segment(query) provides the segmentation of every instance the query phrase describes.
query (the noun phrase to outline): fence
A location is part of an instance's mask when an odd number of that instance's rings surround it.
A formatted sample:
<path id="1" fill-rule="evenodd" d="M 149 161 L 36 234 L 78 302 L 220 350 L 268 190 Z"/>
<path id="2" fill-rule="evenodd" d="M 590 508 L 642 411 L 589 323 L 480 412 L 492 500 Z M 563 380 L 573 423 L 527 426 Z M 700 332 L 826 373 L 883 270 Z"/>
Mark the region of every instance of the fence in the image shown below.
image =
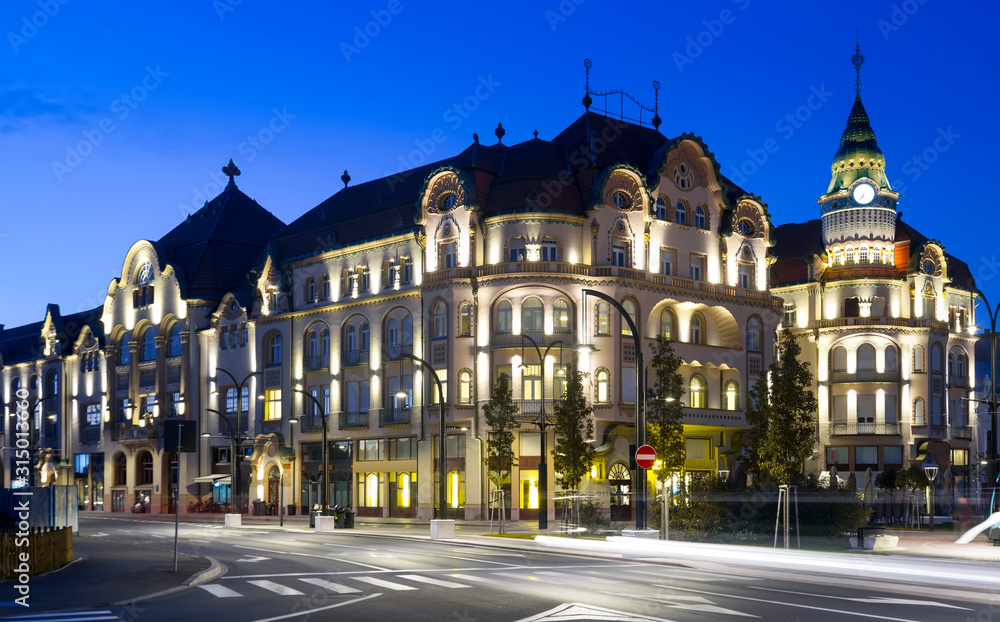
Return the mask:
<path id="1" fill-rule="evenodd" d="M 26 532 L 19 532 L 16 528 L 4 529 L 0 536 L 0 559 L 11 561 L 0 566 L 0 580 L 16 579 L 18 575 L 36 576 L 60 568 L 70 562 L 73 557 L 72 529 L 68 527 L 60 528 L 44 528 L 30 529 Z M 21 554 L 28 554 L 27 562 L 23 562 L 27 567 L 27 572 L 18 572 L 19 567 L 23 570 Z"/>

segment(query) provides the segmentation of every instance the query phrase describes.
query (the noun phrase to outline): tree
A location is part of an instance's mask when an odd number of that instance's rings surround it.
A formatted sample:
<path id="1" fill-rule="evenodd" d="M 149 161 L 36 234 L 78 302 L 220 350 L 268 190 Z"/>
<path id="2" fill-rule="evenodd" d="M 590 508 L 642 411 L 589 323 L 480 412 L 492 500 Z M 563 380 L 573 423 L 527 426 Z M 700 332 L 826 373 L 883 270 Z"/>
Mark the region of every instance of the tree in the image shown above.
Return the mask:
<path id="1" fill-rule="evenodd" d="M 508 478 L 512 467 L 517 464 L 513 445 L 515 438 L 515 431 L 521 426 L 516 417 L 519 409 L 512 399 L 511 385 L 507 374 L 501 374 L 495 385 L 490 401 L 485 404 L 483 409 L 487 425 L 490 431 L 486 442 L 487 450 L 487 470 L 495 475 L 494 480 L 498 489 L 502 489 L 504 481 Z"/>
<path id="2" fill-rule="evenodd" d="M 669 476 L 683 470 L 685 455 L 685 443 L 682 424 L 683 410 L 680 399 L 684 392 L 684 379 L 677 371 L 682 363 L 682 359 L 675 354 L 671 343 L 659 335 L 653 349 L 651 365 L 656 377 L 652 399 L 647 408 L 647 442 L 655 451 L 660 465 L 656 470 L 656 477 L 661 483 L 666 481 Z"/>
<path id="3" fill-rule="evenodd" d="M 766 375 L 760 376 L 747 395 L 746 418 L 750 429 L 746 460 L 748 471 L 757 483 L 771 482 L 788 483 L 802 474 L 804 461 L 812 452 L 817 439 L 815 417 L 817 401 L 811 389 L 812 379 L 808 364 L 800 361 L 801 348 L 797 339 L 790 331 L 786 330 L 780 334 L 778 358 L 769 367 Z"/>
<path id="4" fill-rule="evenodd" d="M 565 397 L 555 406 L 555 454 L 553 460 L 555 470 L 561 475 L 563 487 L 567 489 L 576 489 L 593 462 L 596 450 L 587 440 L 594 436 L 594 425 L 591 416 L 593 410 L 584 397 L 583 382 L 584 373 L 578 371 L 575 360 L 567 368 Z"/>

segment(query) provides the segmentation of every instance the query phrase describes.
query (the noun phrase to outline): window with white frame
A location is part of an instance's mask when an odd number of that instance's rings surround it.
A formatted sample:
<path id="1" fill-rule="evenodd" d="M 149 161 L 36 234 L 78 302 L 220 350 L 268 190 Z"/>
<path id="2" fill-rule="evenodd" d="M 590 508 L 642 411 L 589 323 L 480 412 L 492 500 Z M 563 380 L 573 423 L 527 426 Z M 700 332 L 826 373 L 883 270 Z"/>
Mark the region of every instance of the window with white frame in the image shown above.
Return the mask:
<path id="1" fill-rule="evenodd" d="M 664 275 L 673 275 L 675 271 L 675 250 L 660 247 L 660 273 Z"/>
<path id="2" fill-rule="evenodd" d="M 696 254 L 691 254 L 690 261 L 690 279 L 696 281 L 700 281 L 704 280 L 705 274 L 705 264 L 706 260 L 705 256 Z"/>
<path id="3" fill-rule="evenodd" d="M 541 261 L 552 262 L 557 261 L 558 244 L 556 240 L 550 239 L 544 239 L 541 244 L 540 253 L 541 251 Z"/>
<path id="4" fill-rule="evenodd" d="M 525 242 L 523 238 L 519 238 L 510 241 L 509 246 L 509 261 L 514 262 L 521 262 L 527 260 L 527 256 Z"/>

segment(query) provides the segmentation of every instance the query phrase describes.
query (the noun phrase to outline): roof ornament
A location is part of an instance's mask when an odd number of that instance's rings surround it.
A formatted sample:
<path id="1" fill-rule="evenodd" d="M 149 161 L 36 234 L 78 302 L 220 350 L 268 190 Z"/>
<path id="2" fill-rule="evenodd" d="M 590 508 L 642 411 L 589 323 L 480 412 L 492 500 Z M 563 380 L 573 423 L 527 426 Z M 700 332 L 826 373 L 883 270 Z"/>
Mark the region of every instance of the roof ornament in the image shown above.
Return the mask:
<path id="1" fill-rule="evenodd" d="M 586 75 L 586 92 L 582 101 L 588 112 L 593 102 L 592 96 L 604 97 L 604 108 L 596 110 L 599 114 L 642 126 L 652 127 L 657 130 L 662 121 L 658 113 L 658 92 L 661 84 L 657 81 L 653 82 L 655 102 L 655 107 L 649 107 L 624 90 L 618 89 L 603 91 L 591 91 L 589 84 L 589 74 L 592 64 L 591 59 L 585 59 Z M 630 116 L 624 113 L 625 98 L 630 100 L 638 109 L 637 115 L 630 109 Z M 609 107 L 608 96 L 617 96 L 619 100 L 619 110 L 613 112 Z M 644 121 L 643 117 L 644 112 L 653 113 L 652 119 Z"/>
<path id="2" fill-rule="evenodd" d="M 473 139 L 475 144 L 479 144 L 479 138 L 478 133 L 473 133 Z"/>
<path id="3" fill-rule="evenodd" d="M 534 138 L 537 139 L 539 133 L 537 129 L 536 128 L 533 132 Z"/>
<path id="4" fill-rule="evenodd" d="M 351 178 L 346 169 L 341 177 L 341 179 L 344 183 L 344 187 L 347 188 L 349 183 L 351 180 Z"/>
<path id="5" fill-rule="evenodd" d="M 589 113 L 589 108 L 593 101 L 590 96 L 589 81 L 589 72 L 592 66 L 592 62 L 589 58 L 585 59 L 584 63 L 586 70 L 586 78 L 585 95 L 582 102 Z"/>
<path id="6" fill-rule="evenodd" d="M 661 86 L 658 81 L 654 80 L 652 84 L 654 91 L 654 116 L 652 120 L 652 124 L 654 128 L 658 130 L 659 127 L 662 122 L 662 120 L 658 114 L 658 91 L 660 90 Z"/>
<path id="7" fill-rule="evenodd" d="M 855 66 L 856 72 L 856 96 L 860 97 L 860 69 L 865 59 L 864 55 L 860 51 L 859 36 L 856 28 L 856 52 L 851 58 L 851 63 Z"/>
<path id="8" fill-rule="evenodd" d="M 494 132 L 498 139 L 498 145 L 502 145 L 502 139 L 506 133 L 501 123 L 497 123 L 499 124 Z"/>
<path id="9" fill-rule="evenodd" d="M 229 164 L 221 169 L 224 174 L 229 176 L 229 181 L 227 186 L 234 186 L 235 188 L 234 176 L 239 176 L 241 173 L 240 169 L 235 165 L 232 159 L 230 159 Z"/>

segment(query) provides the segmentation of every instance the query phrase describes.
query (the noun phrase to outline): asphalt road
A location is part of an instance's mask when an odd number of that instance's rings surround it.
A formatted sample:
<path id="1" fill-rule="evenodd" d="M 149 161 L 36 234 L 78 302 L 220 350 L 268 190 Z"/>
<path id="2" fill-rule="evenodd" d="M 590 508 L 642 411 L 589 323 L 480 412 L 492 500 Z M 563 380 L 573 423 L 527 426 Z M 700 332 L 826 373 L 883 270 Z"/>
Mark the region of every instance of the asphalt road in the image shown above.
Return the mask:
<path id="1" fill-rule="evenodd" d="M 214 580 L 133 602 L 127 583 L 144 587 L 146 595 L 180 583 L 185 574 L 170 575 L 164 560 L 172 562 L 173 524 L 117 519 L 84 519 L 81 528 L 105 554 L 123 560 L 115 569 L 128 574 L 115 581 L 110 569 L 102 584 L 100 573 L 87 571 L 85 559 L 80 567 L 34 579 L 32 590 L 45 595 L 44 602 L 24 613 L 0 609 L 0 618 L 36 622 L 239 620 L 261 622 L 284 620 L 443 620 L 466 621 L 679 620 L 906 620 L 935 622 L 998 619 L 1000 595 L 982 589 L 972 592 L 916 585 L 917 581 L 877 581 L 877 568 L 859 568 L 858 577 L 838 576 L 802 567 L 783 573 L 761 567 L 754 560 L 697 560 L 693 554 L 682 560 L 634 560 L 592 553 L 546 549 L 529 545 L 521 548 L 448 542 L 348 532 L 321 534 L 246 529 L 229 531 L 216 526 L 181 524 L 180 559 L 187 569 L 207 566 L 198 557 L 213 557 L 226 567 L 226 573 Z M 147 557 L 149 566 L 135 563 Z"/>

